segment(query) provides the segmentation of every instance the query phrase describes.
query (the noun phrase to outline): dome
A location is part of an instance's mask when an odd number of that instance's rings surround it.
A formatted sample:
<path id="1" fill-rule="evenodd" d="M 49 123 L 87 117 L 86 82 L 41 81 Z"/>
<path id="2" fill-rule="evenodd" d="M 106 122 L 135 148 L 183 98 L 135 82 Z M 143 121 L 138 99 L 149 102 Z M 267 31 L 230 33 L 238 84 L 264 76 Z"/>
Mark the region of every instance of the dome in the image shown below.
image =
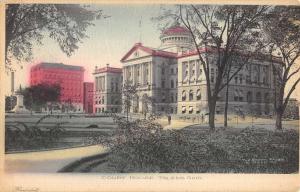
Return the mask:
<path id="1" fill-rule="evenodd" d="M 169 28 L 168 28 L 161 33 L 164 35 L 177 35 L 186 34 L 190 34 L 189 30 L 187 28 L 179 26 L 173 26 Z"/>

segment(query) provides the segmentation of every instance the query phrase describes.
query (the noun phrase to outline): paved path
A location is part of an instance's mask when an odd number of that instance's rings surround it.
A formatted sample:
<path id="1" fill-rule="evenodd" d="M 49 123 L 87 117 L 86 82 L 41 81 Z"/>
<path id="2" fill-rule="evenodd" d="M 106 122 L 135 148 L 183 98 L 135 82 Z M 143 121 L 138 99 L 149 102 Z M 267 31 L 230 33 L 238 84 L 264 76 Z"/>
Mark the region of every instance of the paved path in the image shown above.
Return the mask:
<path id="1" fill-rule="evenodd" d="M 67 149 L 36 152 L 21 153 L 7 154 L 5 156 L 5 171 L 9 173 L 24 172 L 36 173 L 40 172 L 43 173 L 54 173 L 56 172 L 65 166 L 81 158 L 105 152 L 105 148 L 101 146 L 97 145 L 93 145 L 93 146 L 73 148 Z"/>

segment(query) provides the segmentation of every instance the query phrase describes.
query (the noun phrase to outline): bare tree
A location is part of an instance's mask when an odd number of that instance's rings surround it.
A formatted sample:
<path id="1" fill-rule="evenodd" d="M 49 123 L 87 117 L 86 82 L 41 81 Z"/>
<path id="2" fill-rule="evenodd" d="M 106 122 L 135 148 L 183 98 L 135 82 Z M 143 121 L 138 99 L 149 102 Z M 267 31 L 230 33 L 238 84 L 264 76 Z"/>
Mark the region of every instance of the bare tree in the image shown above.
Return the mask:
<path id="1" fill-rule="evenodd" d="M 233 73 L 229 73 L 232 69 L 230 63 L 231 59 L 237 52 L 237 50 L 244 50 L 243 56 L 248 57 L 253 56 L 260 49 L 264 46 L 258 41 L 254 40 L 259 37 L 259 24 L 268 8 L 267 6 L 232 6 L 226 5 L 222 6 L 208 5 L 179 5 L 177 12 L 173 13 L 168 10 L 165 15 L 160 16 L 157 20 L 162 20 L 166 17 L 181 21 L 190 32 L 200 60 L 206 79 L 207 87 L 206 85 L 209 114 L 209 125 L 212 131 L 215 129 L 215 113 L 216 103 L 219 97 L 221 90 L 226 87 L 235 75 L 242 69 L 243 65 L 239 65 Z M 212 67 L 215 67 L 216 73 L 215 80 L 211 82 L 212 76 L 211 78 Z"/>
<path id="2" fill-rule="evenodd" d="M 143 95 L 142 98 L 142 112 L 144 116 L 144 119 L 148 118 L 147 117 L 147 115 L 149 112 L 150 114 L 153 107 L 154 103 L 153 98 L 147 95 Z"/>
<path id="3" fill-rule="evenodd" d="M 300 8 L 295 6 L 291 7 L 281 6 L 275 6 L 266 17 L 264 24 L 264 31 L 266 35 L 267 39 L 271 44 L 269 47 L 270 58 L 272 61 L 276 59 L 272 54 L 277 53 L 281 58 L 280 62 L 272 62 L 276 92 L 275 94 L 274 105 L 276 116 L 276 129 L 281 130 L 282 128 L 282 117 L 283 115 L 289 100 L 296 87 L 300 81 L 300 65 L 296 61 L 300 55 Z"/>
<path id="4" fill-rule="evenodd" d="M 125 81 L 125 82 L 122 89 L 123 101 L 123 108 L 126 115 L 127 122 L 129 121 L 128 116 L 129 118 L 129 112 L 132 105 L 133 98 L 136 96 L 137 90 L 137 86 L 132 84 L 131 82 Z"/>

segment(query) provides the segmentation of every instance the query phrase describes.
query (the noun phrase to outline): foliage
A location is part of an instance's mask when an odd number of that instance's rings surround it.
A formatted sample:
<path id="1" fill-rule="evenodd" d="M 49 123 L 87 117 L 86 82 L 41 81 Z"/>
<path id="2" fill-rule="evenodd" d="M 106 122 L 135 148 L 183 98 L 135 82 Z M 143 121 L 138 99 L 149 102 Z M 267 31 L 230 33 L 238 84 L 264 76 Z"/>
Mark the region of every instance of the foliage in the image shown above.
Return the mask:
<path id="1" fill-rule="evenodd" d="M 38 84 L 30 87 L 24 88 L 26 89 L 22 90 L 22 93 L 24 97 L 24 104 L 26 108 L 33 110 L 40 110 L 41 107 L 45 106 L 47 102 L 55 102 L 59 101 L 60 93 L 61 95 L 61 90 L 60 85 L 56 84 L 52 85 L 46 84 Z"/>
<path id="2" fill-rule="evenodd" d="M 122 90 L 123 102 L 122 102 L 125 113 L 126 111 L 126 116 L 128 122 L 128 118 L 130 109 L 132 106 L 133 99 L 136 97 L 137 90 L 137 86 L 132 84 L 131 82 L 125 81 L 124 86 L 123 84 Z"/>
<path id="3" fill-rule="evenodd" d="M 16 96 L 6 96 L 5 99 L 5 111 L 9 111 L 11 110 L 16 106 L 17 100 Z"/>
<path id="4" fill-rule="evenodd" d="M 59 44 L 62 51 L 69 56 L 78 48 L 78 43 L 88 36 L 86 34 L 87 27 L 93 25 L 92 20 L 99 19 L 105 17 L 100 10 L 92 10 L 85 6 L 73 4 L 6 4 L 6 67 L 10 68 L 12 58 L 13 58 L 19 61 L 29 61 L 32 57 L 32 48 L 35 43 L 41 46 L 43 37 L 48 36 Z"/>
<path id="5" fill-rule="evenodd" d="M 5 145 L 6 151 L 11 148 L 14 149 L 14 148 L 23 150 L 35 148 L 47 148 L 48 145 L 54 141 L 56 141 L 64 134 L 65 130 L 65 129 L 60 126 L 68 122 L 59 122 L 50 127 L 41 127 L 40 124 L 44 119 L 56 117 L 51 115 L 46 115 L 44 116 L 43 116 L 36 122 L 33 125 L 29 125 L 29 123 L 19 122 L 17 122 L 13 124 L 6 124 L 5 135 Z"/>
<path id="6" fill-rule="evenodd" d="M 300 55 L 300 8 L 296 6 L 276 6 L 267 14 L 264 23 L 264 28 L 265 36 L 266 40 L 270 42 L 269 51 L 271 61 L 277 59 L 272 55 L 276 53 L 280 56 L 280 60 L 272 63 L 273 75 L 274 73 L 275 93 L 276 99 L 274 99 L 274 106 L 276 114 L 276 129 L 282 129 L 282 117 L 287 105 L 290 98 L 300 81 L 299 70 L 300 72 L 300 65 L 296 61 Z"/>
<path id="7" fill-rule="evenodd" d="M 180 130 L 163 130 L 160 125 L 148 119 L 141 119 L 129 122 L 121 117 L 115 116 L 115 120 L 118 126 L 113 138 L 109 139 L 105 136 L 101 138 L 98 136 L 98 142 L 110 147 L 111 151 L 108 160 L 107 166 L 115 172 L 151 172 L 169 172 L 176 173 L 180 172 L 199 173 L 290 173 L 298 172 L 299 148 L 298 132 L 291 130 L 280 132 L 270 131 L 262 128 L 230 129 L 223 130 L 218 128 L 214 133 L 206 128 L 200 127 L 187 128 Z"/>

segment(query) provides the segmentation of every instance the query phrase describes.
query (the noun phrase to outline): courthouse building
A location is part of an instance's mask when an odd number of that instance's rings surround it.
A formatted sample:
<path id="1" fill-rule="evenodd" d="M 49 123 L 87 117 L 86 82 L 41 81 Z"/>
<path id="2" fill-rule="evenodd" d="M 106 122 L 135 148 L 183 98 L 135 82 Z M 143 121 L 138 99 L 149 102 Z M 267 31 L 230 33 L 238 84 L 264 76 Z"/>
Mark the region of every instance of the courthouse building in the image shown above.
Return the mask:
<path id="1" fill-rule="evenodd" d="M 93 73 L 95 81 L 94 84 L 94 91 L 95 89 L 94 96 L 94 113 L 114 112 L 115 113 L 121 112 L 122 107 L 121 102 L 121 98 L 122 98 L 121 94 L 122 78 L 122 69 L 120 68 L 110 67 L 108 63 L 107 66 L 102 68 L 97 68 L 96 66 L 94 73 Z"/>
<path id="2" fill-rule="evenodd" d="M 179 25 L 175 25 L 162 32 L 160 37 L 161 41 L 161 46 L 157 48 L 152 48 L 137 42 L 125 55 L 121 60 L 123 67 L 123 83 L 128 82 L 132 83 L 138 86 L 136 95 L 132 102 L 131 112 L 135 113 L 139 113 L 143 111 L 142 97 L 147 96 L 151 97 L 153 101 L 151 108 L 152 112 L 163 113 L 168 113 L 188 115 L 197 114 L 206 114 L 208 111 L 207 100 L 206 81 L 204 72 L 197 53 L 194 46 L 191 35 L 187 29 Z M 275 89 L 271 62 L 263 57 L 250 60 L 232 80 L 229 85 L 229 113 L 241 113 L 247 114 L 270 115 L 273 107 L 272 98 Z M 215 64 L 216 53 L 212 49 L 204 48 L 200 48 L 201 52 L 211 62 L 210 69 L 211 83 L 214 84 L 216 80 L 217 68 Z M 224 109 L 225 93 L 225 88 L 219 95 L 219 97 L 216 108 L 216 113 L 223 113 Z M 281 61 L 273 61 L 278 63 Z"/>

